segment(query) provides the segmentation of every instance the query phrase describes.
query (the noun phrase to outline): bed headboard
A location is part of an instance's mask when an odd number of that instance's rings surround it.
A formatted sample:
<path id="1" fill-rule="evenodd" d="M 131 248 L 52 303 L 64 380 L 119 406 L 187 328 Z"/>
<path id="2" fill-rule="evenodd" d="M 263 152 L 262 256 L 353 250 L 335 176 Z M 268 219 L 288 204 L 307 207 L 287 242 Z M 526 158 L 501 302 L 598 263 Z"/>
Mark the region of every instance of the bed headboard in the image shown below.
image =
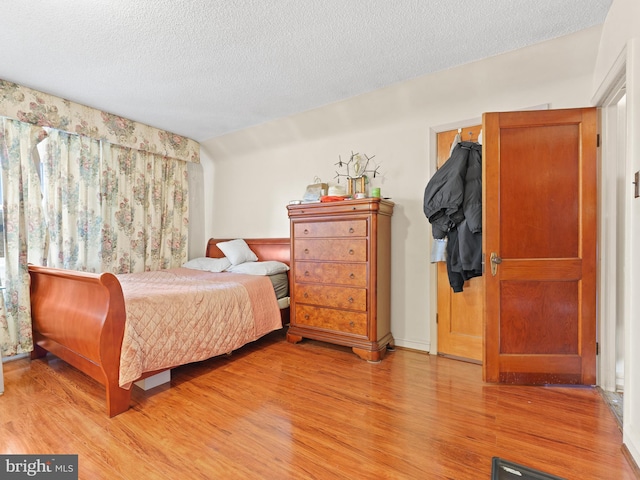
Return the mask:
<path id="1" fill-rule="evenodd" d="M 290 237 L 285 238 L 243 238 L 249 247 L 256 255 L 259 261 L 275 260 L 290 265 Z M 225 257 L 216 244 L 220 242 L 228 241 L 233 239 L 212 239 L 208 241 L 206 252 L 206 257 L 217 258 Z"/>

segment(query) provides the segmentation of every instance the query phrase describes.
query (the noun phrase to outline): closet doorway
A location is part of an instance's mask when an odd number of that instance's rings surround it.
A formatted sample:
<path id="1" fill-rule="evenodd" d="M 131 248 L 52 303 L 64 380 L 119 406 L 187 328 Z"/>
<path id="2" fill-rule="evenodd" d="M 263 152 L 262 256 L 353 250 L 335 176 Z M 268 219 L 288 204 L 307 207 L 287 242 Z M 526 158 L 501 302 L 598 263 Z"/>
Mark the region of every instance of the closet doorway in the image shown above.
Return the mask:
<path id="1" fill-rule="evenodd" d="M 438 262 L 437 267 L 437 347 L 439 355 L 480 364 L 483 356 L 483 308 L 484 290 L 482 277 L 476 277 L 466 281 L 462 292 L 454 293 L 450 286 L 445 262 Z M 482 125 L 474 125 L 464 128 L 441 132 L 437 134 L 437 168 L 441 167 L 449 158 L 452 144 L 459 132 L 462 141 L 468 141 L 477 142 Z"/>

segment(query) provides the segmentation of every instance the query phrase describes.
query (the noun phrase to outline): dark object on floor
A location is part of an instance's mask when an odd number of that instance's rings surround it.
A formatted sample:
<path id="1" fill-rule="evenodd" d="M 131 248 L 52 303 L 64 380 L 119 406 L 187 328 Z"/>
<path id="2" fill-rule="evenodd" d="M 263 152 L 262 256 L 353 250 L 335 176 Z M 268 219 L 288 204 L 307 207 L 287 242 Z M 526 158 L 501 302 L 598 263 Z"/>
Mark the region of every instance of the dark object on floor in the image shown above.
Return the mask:
<path id="1" fill-rule="evenodd" d="M 492 462 L 492 475 L 491 480 L 510 480 L 514 479 L 525 480 L 567 480 L 563 478 L 536 470 L 511 462 L 505 460 L 498 457 L 493 457 Z"/>

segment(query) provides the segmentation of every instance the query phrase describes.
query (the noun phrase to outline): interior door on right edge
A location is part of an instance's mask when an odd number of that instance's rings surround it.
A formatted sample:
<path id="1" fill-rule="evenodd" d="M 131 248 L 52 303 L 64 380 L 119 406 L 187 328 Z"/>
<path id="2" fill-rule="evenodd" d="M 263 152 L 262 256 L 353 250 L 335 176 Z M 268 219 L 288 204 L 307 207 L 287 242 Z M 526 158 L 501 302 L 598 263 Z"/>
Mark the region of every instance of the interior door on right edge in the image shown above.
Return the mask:
<path id="1" fill-rule="evenodd" d="M 485 257 L 485 343 L 483 378 L 488 382 L 527 384 L 594 384 L 596 377 L 596 312 L 597 112 L 595 108 L 492 113 L 483 115 L 483 250 Z"/>

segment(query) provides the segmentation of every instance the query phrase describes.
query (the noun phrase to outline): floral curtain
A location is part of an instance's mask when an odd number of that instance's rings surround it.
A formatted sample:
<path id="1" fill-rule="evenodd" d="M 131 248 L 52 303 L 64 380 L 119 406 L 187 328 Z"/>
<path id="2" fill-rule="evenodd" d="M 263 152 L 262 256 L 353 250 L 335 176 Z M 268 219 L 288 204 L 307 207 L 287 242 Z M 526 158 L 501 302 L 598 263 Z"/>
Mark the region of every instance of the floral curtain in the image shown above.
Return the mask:
<path id="1" fill-rule="evenodd" d="M 102 179 L 103 207 L 102 213 L 105 220 L 102 237 L 102 270 L 114 273 L 125 273 L 155 270 L 181 266 L 187 259 L 188 205 L 188 179 L 186 162 L 176 160 L 155 154 L 114 145 L 103 144 L 103 175 Z"/>
<path id="2" fill-rule="evenodd" d="M 191 162 L 199 163 L 200 159 L 199 144 L 192 139 L 102 111 L 4 80 L 0 79 L 0 115 L 36 125 L 49 127 L 130 148 Z"/>
<path id="3" fill-rule="evenodd" d="M 5 301 L 0 303 L 0 348 L 5 356 L 32 351 L 28 263 L 95 272 L 127 273 L 180 266 L 187 258 L 188 207 L 187 162 L 199 162 L 199 144 L 191 139 L 24 87 L 0 79 L 0 160 L 2 164 L 2 190 L 4 217 L 3 237 L 6 255 L 6 284 L 2 287 Z M 48 135 L 47 140 L 36 147 Z"/>
<path id="4" fill-rule="evenodd" d="M 47 265 L 62 268 L 94 272 L 125 273 L 154 270 L 179 266 L 185 262 L 187 253 L 188 203 L 187 166 L 185 162 L 146 152 L 119 146 L 56 130 L 50 128 L 48 137 L 40 146 L 46 211 L 49 235 Z"/>
<path id="5" fill-rule="evenodd" d="M 37 144 L 47 135 L 42 128 L 10 119 L 2 118 L 1 122 L 0 141 L 0 159 L 2 176 L 4 227 L 2 232 L 5 246 L 5 283 L 3 287 L 4 301 L 0 301 L 0 346 L 5 356 L 31 352 L 33 346 L 29 292 L 28 262 L 42 263 L 47 237 L 47 229 L 41 205 L 40 173 L 37 167 Z"/>
<path id="6" fill-rule="evenodd" d="M 46 264 L 53 267 L 93 272 L 102 272 L 100 258 L 102 217 L 100 191 L 101 142 L 84 136 L 70 134 L 54 129 L 48 129 L 48 138 L 39 145 L 40 156 L 42 164 L 44 200 L 49 236 L 48 252 Z"/>

